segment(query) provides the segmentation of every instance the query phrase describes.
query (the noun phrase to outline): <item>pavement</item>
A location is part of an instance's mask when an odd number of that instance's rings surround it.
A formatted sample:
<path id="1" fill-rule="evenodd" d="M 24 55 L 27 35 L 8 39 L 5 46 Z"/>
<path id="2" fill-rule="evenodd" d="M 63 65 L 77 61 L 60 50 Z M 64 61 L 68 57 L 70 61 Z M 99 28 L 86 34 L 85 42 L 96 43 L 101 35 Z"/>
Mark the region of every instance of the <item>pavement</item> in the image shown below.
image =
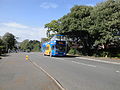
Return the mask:
<path id="1" fill-rule="evenodd" d="M 30 61 L 25 59 L 25 55 L 28 53 L 12 53 L 14 54 L 9 54 L 9 56 L 5 57 L 4 56 L 1 60 L 0 58 L 0 90 L 61 90 L 59 86 L 49 77 L 41 70 L 35 67 Z"/>
<path id="2" fill-rule="evenodd" d="M 83 56 L 81 57 L 80 55 L 79 57 L 75 57 L 77 58 L 86 60 L 90 60 L 94 61 L 107 63 L 118 64 L 120 65 L 120 59 L 116 58 L 112 58 L 100 57 L 99 58 L 95 57 Z"/>
<path id="3" fill-rule="evenodd" d="M 76 56 L 74 57 L 87 60 L 91 60 L 96 61 L 94 60 L 99 61 L 103 62 L 101 61 L 105 62 L 103 61 L 111 62 L 115 63 L 114 62 L 116 63 L 120 63 L 120 58 L 116 58 L 104 57 L 100 57 L 88 56 L 75 55 L 72 55 L 68 54 L 68 56 Z"/>

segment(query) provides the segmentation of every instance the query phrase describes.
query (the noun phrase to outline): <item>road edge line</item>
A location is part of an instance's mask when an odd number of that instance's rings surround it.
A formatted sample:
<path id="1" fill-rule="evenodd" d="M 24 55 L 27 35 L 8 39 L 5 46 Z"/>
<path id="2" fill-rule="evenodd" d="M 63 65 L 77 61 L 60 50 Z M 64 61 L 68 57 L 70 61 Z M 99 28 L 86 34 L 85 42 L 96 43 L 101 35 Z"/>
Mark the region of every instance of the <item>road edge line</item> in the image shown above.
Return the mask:
<path id="1" fill-rule="evenodd" d="M 101 62 L 109 64 L 113 64 L 120 65 L 120 63 L 108 61 L 99 60 L 98 58 L 98 60 L 89 58 L 79 57 L 75 57 L 79 59 L 83 59 L 91 61 Z"/>
<path id="2" fill-rule="evenodd" d="M 63 86 L 53 77 L 48 73 L 46 73 L 48 72 L 44 70 L 44 69 L 34 62 L 30 60 L 29 60 L 31 63 L 39 69 L 41 69 L 48 77 L 52 79 L 61 90 L 65 90 Z"/>

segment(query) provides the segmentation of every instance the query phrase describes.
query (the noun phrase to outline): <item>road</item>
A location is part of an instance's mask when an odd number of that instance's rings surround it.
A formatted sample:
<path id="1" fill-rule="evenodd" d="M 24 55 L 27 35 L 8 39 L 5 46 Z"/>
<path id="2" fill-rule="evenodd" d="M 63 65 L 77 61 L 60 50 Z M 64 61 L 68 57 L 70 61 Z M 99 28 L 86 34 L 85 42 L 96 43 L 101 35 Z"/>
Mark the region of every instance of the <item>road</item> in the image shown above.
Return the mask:
<path id="1" fill-rule="evenodd" d="M 31 60 L 48 72 L 51 75 L 61 83 L 66 90 L 120 90 L 120 65 L 110 64 L 105 63 L 101 62 L 90 61 L 90 60 L 79 59 L 75 57 L 54 57 L 50 58 L 49 56 L 43 56 L 39 53 L 32 53 L 30 54 L 29 55 Z"/>
<path id="2" fill-rule="evenodd" d="M 30 61 L 34 64 L 32 67 L 30 64 L 28 69 L 28 67 L 26 67 L 30 74 L 30 71 L 34 71 L 36 70 L 33 70 L 29 69 L 31 67 L 32 68 L 36 66 L 39 70 L 41 68 L 45 71 L 51 76 L 55 79 L 67 90 L 120 90 L 120 65 L 113 64 L 101 62 L 99 62 L 88 60 L 78 58 L 74 57 L 54 57 L 44 56 L 40 53 L 26 53 L 22 56 L 24 57 L 27 54 L 29 57 Z M 35 75 L 36 75 L 39 79 L 41 75 L 36 71 Z M 0 74 L 0 84 L 1 86 L 1 75 L 3 77 L 8 77 Z M 7 78 L 7 82 L 8 80 L 8 79 L 12 78 L 12 74 L 11 72 L 9 78 Z M 0 71 L 1 73 L 2 64 L 0 64 Z M 17 56 L 18 55 L 18 59 L 20 56 L 17 54 L 13 54 Z M 34 81 L 36 81 L 35 78 L 31 79 Z M 4 83 L 5 81 L 5 79 L 2 80 Z M 30 77 L 28 73 L 26 76 L 28 76 Z M 14 68 L 15 70 L 13 71 L 16 71 L 16 69 Z M 37 89 L 33 89 L 33 90 L 37 90 Z M 48 90 L 50 89 L 46 89 L 44 90 Z M 20 63 L 21 65 L 23 64 L 21 63 Z M 38 83 L 39 80 L 37 80 Z M 39 90 L 43 90 L 41 89 L 39 89 Z M 22 71 L 21 69 L 20 71 Z M 31 85 L 30 83 L 29 85 Z M 16 90 L 18 90 L 17 88 Z M 28 90 L 27 88 L 26 90 Z"/>
<path id="3" fill-rule="evenodd" d="M 34 66 L 33 65 L 30 61 L 25 60 L 25 57 L 26 53 L 22 53 L 14 54 L 14 53 L 2 59 L 0 59 L 0 90 L 61 90 L 52 79 L 51 79 L 44 73 L 40 70 L 39 70 Z"/>

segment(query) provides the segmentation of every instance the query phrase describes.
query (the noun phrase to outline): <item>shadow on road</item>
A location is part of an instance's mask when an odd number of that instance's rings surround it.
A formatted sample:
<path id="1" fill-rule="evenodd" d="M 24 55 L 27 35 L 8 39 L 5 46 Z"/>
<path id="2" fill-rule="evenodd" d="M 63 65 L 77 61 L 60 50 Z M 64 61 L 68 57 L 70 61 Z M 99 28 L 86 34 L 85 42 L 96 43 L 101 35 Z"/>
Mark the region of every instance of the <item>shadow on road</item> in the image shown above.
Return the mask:
<path id="1" fill-rule="evenodd" d="M 54 57 L 66 58 L 74 58 L 79 56 L 71 55 L 67 55 L 65 56 L 56 56 Z"/>
<path id="2" fill-rule="evenodd" d="M 1 61 L 3 57 L 7 57 L 11 55 L 6 54 L 2 54 L 1 56 L 0 54 L 0 59 Z"/>
<path id="3" fill-rule="evenodd" d="M 6 54 L 2 54 L 1 57 L 6 57 L 11 55 Z"/>

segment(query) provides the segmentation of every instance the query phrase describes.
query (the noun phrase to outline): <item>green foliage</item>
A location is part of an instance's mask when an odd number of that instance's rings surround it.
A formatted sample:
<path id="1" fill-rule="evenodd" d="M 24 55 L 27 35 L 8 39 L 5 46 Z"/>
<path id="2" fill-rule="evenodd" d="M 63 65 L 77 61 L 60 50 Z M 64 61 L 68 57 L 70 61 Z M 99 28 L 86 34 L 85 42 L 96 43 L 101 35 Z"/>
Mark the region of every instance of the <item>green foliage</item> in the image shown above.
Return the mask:
<path id="1" fill-rule="evenodd" d="M 27 40 L 23 40 L 25 41 L 21 42 L 20 46 L 20 50 L 21 49 L 25 51 L 32 51 L 33 52 L 40 51 L 40 42 L 36 40 L 29 40 L 31 41 Z"/>
<path id="2" fill-rule="evenodd" d="M 90 19 L 90 13 L 93 8 L 94 7 L 86 6 L 74 6 L 71 10 L 71 12 L 64 16 L 60 19 L 61 26 L 61 30 L 60 33 L 63 34 L 67 35 L 69 39 L 70 37 L 74 42 L 78 42 L 79 46 L 80 44 L 82 45 L 86 52 L 87 54 L 89 50 L 87 50 L 85 49 L 90 49 L 92 45 L 92 38 L 88 31 L 90 25 L 88 24 L 91 22 Z M 89 21 L 87 24 L 86 21 Z"/>
<path id="3" fill-rule="evenodd" d="M 40 50 L 40 46 L 41 46 L 39 41 L 35 40 L 31 40 L 30 39 L 29 44 L 30 51 L 35 52 L 39 52 Z"/>
<path id="4" fill-rule="evenodd" d="M 106 44 L 114 43 L 114 42 L 117 38 L 115 34 L 119 32 L 120 28 L 120 20 L 119 22 L 120 17 L 119 19 L 120 11 L 119 13 L 120 8 L 118 7 L 120 4 L 118 5 L 115 0 L 108 0 L 108 1 L 101 3 L 94 7 L 94 8 L 91 13 L 91 17 L 94 22 L 93 26 L 92 27 L 92 32 L 91 32 L 95 37 L 95 45 L 103 44 L 107 45 Z"/>
<path id="5" fill-rule="evenodd" d="M 54 21 L 49 22 L 51 23 L 45 24 L 45 28 L 49 29 L 47 31 L 47 36 L 50 37 L 51 37 L 51 33 L 49 32 L 56 33 L 59 31 L 60 27 L 58 26 L 60 26 L 58 21 L 56 20 L 52 20 Z"/>
<path id="6" fill-rule="evenodd" d="M 4 48 L 4 44 L 2 39 L 0 39 L 0 56 L 2 53 Z"/>
<path id="7" fill-rule="evenodd" d="M 79 51 L 74 48 L 72 48 L 68 51 L 68 54 L 76 55 L 75 54 L 79 55 L 80 54 Z"/>
<path id="8" fill-rule="evenodd" d="M 17 42 L 15 38 L 16 38 L 13 34 L 9 33 L 5 33 L 3 37 L 0 38 L 0 55 L 8 52 L 8 50 L 12 50 L 12 49 L 16 48 L 16 44 Z"/>
<path id="9" fill-rule="evenodd" d="M 50 38 L 41 38 L 41 43 L 42 43 L 46 42 L 50 40 Z"/>
<path id="10" fill-rule="evenodd" d="M 17 42 L 14 35 L 10 33 L 5 33 L 5 34 L 2 39 L 5 44 L 5 45 L 8 51 L 8 49 L 12 49 L 11 50 L 15 47 L 16 42 Z"/>
<path id="11" fill-rule="evenodd" d="M 115 56 L 118 57 L 119 57 L 120 59 L 120 53 Z"/>
<path id="12" fill-rule="evenodd" d="M 98 56 L 115 56 L 120 53 L 119 52 L 114 55 L 112 51 L 107 49 L 111 49 L 111 44 L 116 50 L 116 48 L 119 49 L 120 45 L 120 0 L 109 0 L 102 2 L 93 7 L 89 6 L 84 6 L 80 5 L 80 6 L 77 5 L 72 8 L 71 8 L 70 12 L 59 19 L 58 20 L 54 20 L 47 24 L 46 25 L 47 29 L 48 27 L 48 32 L 50 31 L 61 34 L 68 35 L 66 36 L 79 44 L 79 46 L 82 46 L 82 53 L 86 55 L 90 55 L 91 52 L 90 51 L 94 49 L 95 53 L 98 52 Z M 104 46 L 103 51 L 99 51 L 99 50 L 101 46 Z M 70 53 L 75 53 L 74 49 L 70 50 Z"/>
<path id="13" fill-rule="evenodd" d="M 61 25 L 61 29 L 60 32 L 65 33 L 63 32 L 68 32 L 75 31 L 84 30 L 83 26 L 84 27 L 83 25 L 85 24 L 82 22 L 84 22 L 86 17 L 90 16 L 90 13 L 92 9 L 92 7 L 88 6 L 73 6 L 75 7 L 71 8 L 71 12 L 59 19 Z"/>
<path id="14" fill-rule="evenodd" d="M 0 55 L 5 53 L 6 51 L 5 46 L 1 45 L 0 48 Z"/>
<path id="15" fill-rule="evenodd" d="M 29 40 L 27 39 L 25 40 L 22 42 L 21 41 L 20 48 L 20 49 L 25 50 L 27 50 L 29 45 Z"/>
<path id="16" fill-rule="evenodd" d="M 108 57 L 109 56 L 109 52 L 103 51 L 104 52 L 100 52 L 99 55 L 101 57 Z"/>

